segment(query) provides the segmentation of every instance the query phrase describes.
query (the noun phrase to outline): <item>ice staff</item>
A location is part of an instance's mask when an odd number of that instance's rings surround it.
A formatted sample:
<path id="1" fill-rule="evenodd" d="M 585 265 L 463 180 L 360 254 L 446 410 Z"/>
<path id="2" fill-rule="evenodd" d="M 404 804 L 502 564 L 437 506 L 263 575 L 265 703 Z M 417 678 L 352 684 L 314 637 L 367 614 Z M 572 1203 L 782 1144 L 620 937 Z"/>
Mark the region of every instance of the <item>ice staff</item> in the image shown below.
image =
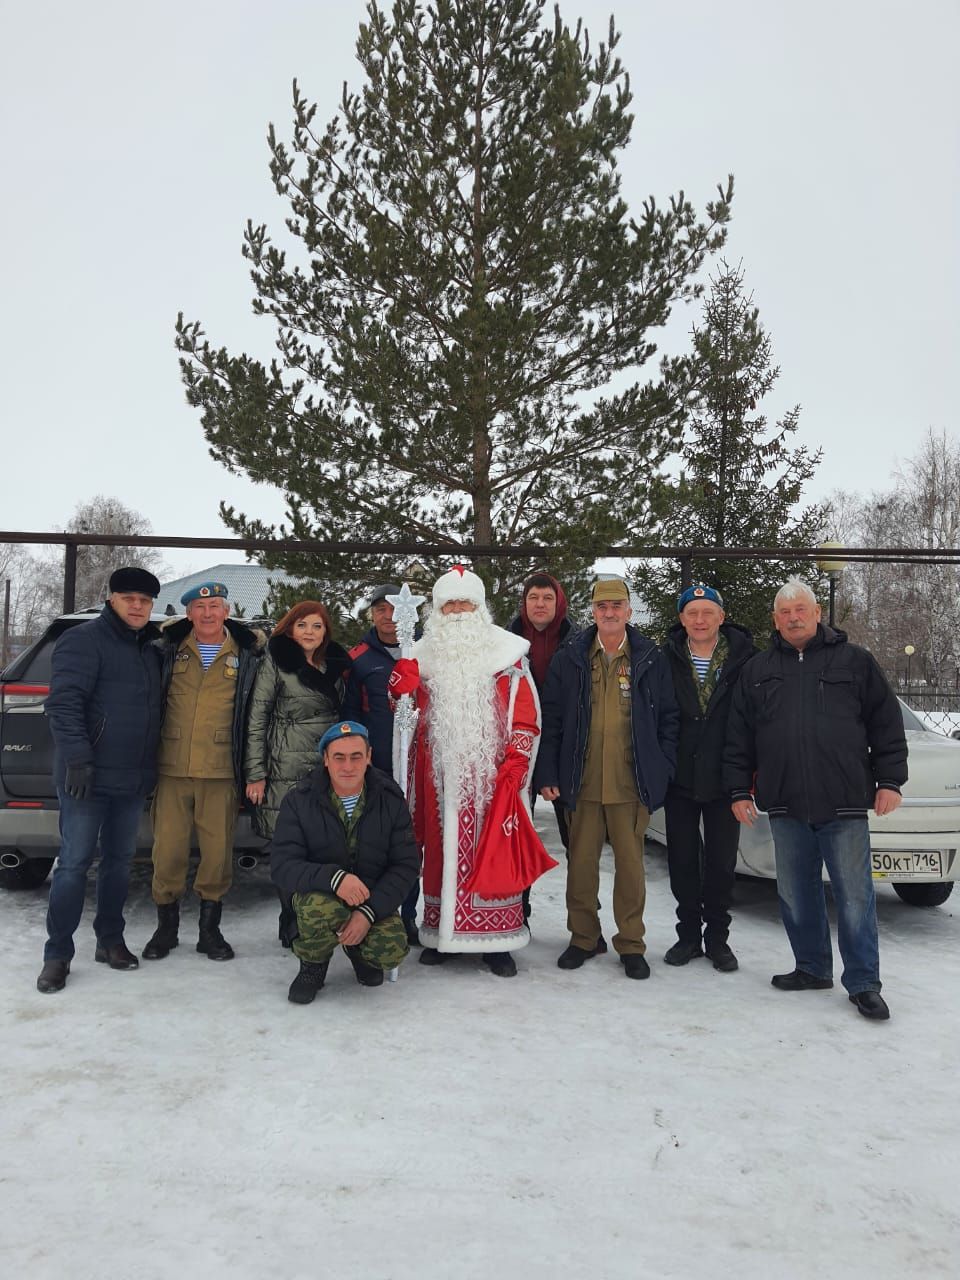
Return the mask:
<path id="1" fill-rule="evenodd" d="M 406 798 L 408 787 L 408 757 L 414 729 L 419 714 L 412 694 L 404 694 L 399 698 L 395 713 L 395 728 L 393 746 L 393 770 L 394 776 Z M 396 630 L 402 658 L 411 658 L 418 619 L 418 609 L 425 601 L 426 597 L 411 593 L 408 583 L 403 583 L 399 594 L 385 596 L 386 601 L 393 606 Z"/>

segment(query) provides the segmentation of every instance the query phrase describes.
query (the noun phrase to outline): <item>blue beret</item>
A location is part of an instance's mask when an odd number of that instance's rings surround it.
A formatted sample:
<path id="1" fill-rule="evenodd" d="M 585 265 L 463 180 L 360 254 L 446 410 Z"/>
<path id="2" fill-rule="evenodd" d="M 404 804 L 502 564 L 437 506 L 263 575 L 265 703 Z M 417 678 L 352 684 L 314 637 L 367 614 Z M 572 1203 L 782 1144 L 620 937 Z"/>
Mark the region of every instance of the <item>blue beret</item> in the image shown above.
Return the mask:
<path id="1" fill-rule="evenodd" d="M 369 736 L 367 728 L 358 722 L 350 721 L 341 721 L 330 727 L 321 738 L 318 745 L 318 752 L 322 755 L 327 745 L 338 739 L 351 736 L 359 736 L 369 743 Z"/>
<path id="2" fill-rule="evenodd" d="M 723 608 L 723 598 L 717 590 L 704 584 L 693 584 L 681 593 L 678 598 L 677 607 L 678 614 L 682 612 L 686 605 L 694 600 L 703 600 L 711 602 Z"/>
<path id="3" fill-rule="evenodd" d="M 186 605 L 198 599 L 220 598 L 226 600 L 228 596 L 228 589 L 223 583 L 209 581 L 190 588 L 181 596 L 180 603 Z"/>

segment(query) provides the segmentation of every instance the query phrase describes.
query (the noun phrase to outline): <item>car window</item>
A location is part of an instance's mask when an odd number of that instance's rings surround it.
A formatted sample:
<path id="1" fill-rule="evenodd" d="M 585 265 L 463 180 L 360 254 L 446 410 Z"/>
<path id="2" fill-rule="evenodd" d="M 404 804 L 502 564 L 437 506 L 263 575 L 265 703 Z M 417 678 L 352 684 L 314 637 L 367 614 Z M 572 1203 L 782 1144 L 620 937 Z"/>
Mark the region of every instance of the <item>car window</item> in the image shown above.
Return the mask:
<path id="1" fill-rule="evenodd" d="M 56 641 L 55 639 L 48 639 L 33 653 L 25 670 L 20 673 L 19 677 L 23 682 L 42 684 L 49 684 L 51 676 L 52 664 L 52 657 Z"/>
<path id="2" fill-rule="evenodd" d="M 74 620 L 57 619 L 47 630 L 40 640 L 17 657 L 3 672 L 4 679 L 28 683 L 49 684 L 51 676 L 53 649 L 61 634 L 72 625 L 78 625 Z"/>
<path id="3" fill-rule="evenodd" d="M 900 701 L 900 706 L 905 730 L 929 732 L 929 728 L 918 717 L 906 704 Z"/>

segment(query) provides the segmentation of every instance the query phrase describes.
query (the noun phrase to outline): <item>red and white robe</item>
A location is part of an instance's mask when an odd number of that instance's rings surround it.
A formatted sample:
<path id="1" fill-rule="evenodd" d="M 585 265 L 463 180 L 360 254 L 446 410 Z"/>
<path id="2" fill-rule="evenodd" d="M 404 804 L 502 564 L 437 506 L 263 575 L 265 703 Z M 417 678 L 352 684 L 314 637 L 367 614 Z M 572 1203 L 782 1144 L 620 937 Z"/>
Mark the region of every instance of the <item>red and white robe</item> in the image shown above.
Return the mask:
<path id="1" fill-rule="evenodd" d="M 487 900 L 465 890 L 465 884 L 474 868 L 477 846 L 486 810 L 479 812 L 473 803 L 459 807 L 456 796 L 437 789 L 428 721 L 430 662 L 419 643 L 413 650 L 420 663 L 421 684 L 416 696 L 420 713 L 413 747 L 408 800 L 413 814 L 415 835 L 423 850 L 423 920 L 419 932 L 422 943 L 441 952 L 493 952 L 513 950 L 527 944 L 530 934 L 525 925 L 520 892 L 507 898 Z M 522 803 L 529 816 L 528 782 L 534 765 L 541 724 L 539 698 L 525 657 L 529 642 L 495 626 L 490 651 L 490 677 L 495 683 L 504 727 L 503 744 L 497 760 L 498 767 L 510 751 L 527 758 L 526 780 L 518 788 Z"/>

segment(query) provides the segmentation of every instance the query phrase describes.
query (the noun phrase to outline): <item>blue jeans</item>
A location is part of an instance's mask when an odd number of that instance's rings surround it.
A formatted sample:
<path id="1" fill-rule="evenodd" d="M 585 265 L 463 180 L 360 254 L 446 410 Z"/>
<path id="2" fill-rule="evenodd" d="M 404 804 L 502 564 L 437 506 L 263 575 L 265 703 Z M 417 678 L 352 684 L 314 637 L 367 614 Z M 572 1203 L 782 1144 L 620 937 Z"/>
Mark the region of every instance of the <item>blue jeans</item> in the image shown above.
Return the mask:
<path id="1" fill-rule="evenodd" d="M 122 941 L 124 931 L 123 907 L 127 898 L 130 862 L 136 846 L 136 837 L 145 802 L 144 796 L 95 794 L 84 800 L 73 799 L 58 787 L 61 844 L 49 894 L 47 921 L 48 940 L 44 952 L 44 960 L 71 960 L 75 951 L 73 936 L 80 922 L 84 904 L 87 872 L 96 854 L 99 838 L 100 858 L 97 876 L 97 911 L 94 921 L 94 930 L 99 943 L 109 946 Z"/>
<path id="2" fill-rule="evenodd" d="M 867 990 L 880 991 L 877 921 L 874 888 L 871 872 L 868 820 L 855 818 L 812 824 L 791 818 L 771 817 L 770 824 L 775 846 L 778 890 L 782 918 L 794 955 L 797 968 L 818 978 L 832 978 L 832 950 L 822 874 L 823 864 L 827 867 L 837 911 L 839 948 L 844 966 L 841 982 L 850 995 Z"/>

